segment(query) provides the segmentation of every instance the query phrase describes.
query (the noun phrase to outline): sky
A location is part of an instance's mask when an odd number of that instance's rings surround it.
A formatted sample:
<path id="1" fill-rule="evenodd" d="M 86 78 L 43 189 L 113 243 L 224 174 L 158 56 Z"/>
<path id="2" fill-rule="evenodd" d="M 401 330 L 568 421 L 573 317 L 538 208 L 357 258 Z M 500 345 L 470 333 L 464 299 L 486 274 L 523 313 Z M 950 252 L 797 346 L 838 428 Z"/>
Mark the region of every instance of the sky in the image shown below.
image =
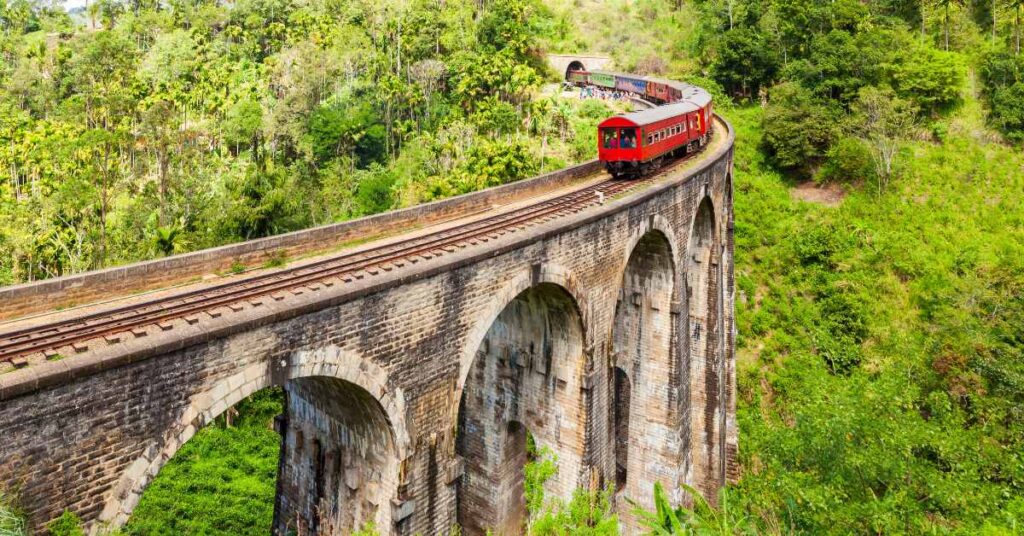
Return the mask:
<path id="1" fill-rule="evenodd" d="M 63 2 L 65 10 L 71 10 L 78 7 L 83 7 L 87 4 L 88 0 L 66 0 Z"/>

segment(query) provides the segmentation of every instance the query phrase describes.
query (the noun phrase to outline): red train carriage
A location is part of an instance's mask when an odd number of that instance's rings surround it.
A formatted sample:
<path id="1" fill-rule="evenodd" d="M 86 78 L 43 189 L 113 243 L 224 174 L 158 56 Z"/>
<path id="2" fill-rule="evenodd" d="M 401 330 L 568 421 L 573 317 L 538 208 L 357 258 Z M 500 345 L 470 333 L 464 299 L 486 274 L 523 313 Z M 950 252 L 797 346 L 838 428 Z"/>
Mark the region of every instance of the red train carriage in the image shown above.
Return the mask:
<path id="1" fill-rule="evenodd" d="M 650 109 L 612 117 L 599 124 L 598 146 L 599 158 L 613 177 L 642 174 L 660 165 L 664 158 L 694 151 L 706 143 L 710 129 L 710 98 L 700 106 L 702 99 L 695 101 L 687 100 Z"/>

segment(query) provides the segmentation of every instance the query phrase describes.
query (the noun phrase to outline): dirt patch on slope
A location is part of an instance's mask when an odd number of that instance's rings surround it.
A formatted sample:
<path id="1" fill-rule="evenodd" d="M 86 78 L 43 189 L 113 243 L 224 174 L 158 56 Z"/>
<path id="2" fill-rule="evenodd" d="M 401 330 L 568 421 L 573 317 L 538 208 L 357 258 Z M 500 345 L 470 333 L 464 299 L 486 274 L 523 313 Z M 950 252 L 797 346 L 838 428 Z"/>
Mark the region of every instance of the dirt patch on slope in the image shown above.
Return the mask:
<path id="1" fill-rule="evenodd" d="M 817 184 L 813 181 L 806 181 L 789 190 L 792 198 L 831 207 L 838 206 L 845 197 L 847 193 L 843 187 L 837 184 Z"/>

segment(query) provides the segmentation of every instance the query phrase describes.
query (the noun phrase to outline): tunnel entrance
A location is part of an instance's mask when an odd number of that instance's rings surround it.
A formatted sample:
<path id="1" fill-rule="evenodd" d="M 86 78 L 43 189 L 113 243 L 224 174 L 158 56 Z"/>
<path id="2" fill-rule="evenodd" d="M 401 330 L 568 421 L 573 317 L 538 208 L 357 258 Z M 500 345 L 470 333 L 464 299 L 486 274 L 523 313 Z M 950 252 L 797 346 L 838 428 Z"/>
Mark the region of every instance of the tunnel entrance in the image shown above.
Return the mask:
<path id="1" fill-rule="evenodd" d="M 570 72 L 575 71 L 584 71 L 586 70 L 584 65 L 581 61 L 577 60 L 572 60 L 569 64 L 565 72 L 565 79 L 568 79 Z"/>
<path id="2" fill-rule="evenodd" d="M 613 336 L 614 362 L 610 377 L 614 399 L 611 409 L 615 443 L 616 488 L 623 496 L 646 506 L 652 506 L 652 483 L 659 481 L 669 489 L 675 489 L 677 481 L 676 469 L 680 466 L 679 430 L 681 421 L 679 408 L 680 370 L 672 346 L 674 329 L 672 311 L 675 271 L 672 249 L 666 234 L 652 229 L 640 237 L 626 264 L 616 309 Z M 633 530 L 629 504 L 623 500 L 617 502 L 623 524 Z"/>
<path id="3" fill-rule="evenodd" d="M 464 473 L 457 487 L 457 520 L 464 534 L 473 536 L 486 534 L 517 535 L 522 533 L 527 516 L 523 487 L 523 469 L 527 461 L 527 429 L 538 448 L 548 447 L 558 457 L 558 473 L 544 484 L 547 496 L 568 497 L 579 482 L 584 433 L 580 385 L 583 363 L 583 330 L 580 316 L 574 300 L 564 289 L 554 284 L 542 283 L 521 293 L 507 304 L 491 325 L 477 351 L 462 391 L 455 452 L 463 459 Z"/>

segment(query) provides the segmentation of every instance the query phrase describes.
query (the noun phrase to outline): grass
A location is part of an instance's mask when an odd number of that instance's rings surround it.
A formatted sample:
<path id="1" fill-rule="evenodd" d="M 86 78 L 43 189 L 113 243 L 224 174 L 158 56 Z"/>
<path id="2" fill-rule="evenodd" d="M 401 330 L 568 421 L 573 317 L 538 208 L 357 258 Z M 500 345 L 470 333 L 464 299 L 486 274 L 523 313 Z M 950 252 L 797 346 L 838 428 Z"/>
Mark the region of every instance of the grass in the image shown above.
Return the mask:
<path id="1" fill-rule="evenodd" d="M 27 536 L 28 534 L 24 518 L 20 514 L 10 503 L 7 497 L 0 491 L 0 536 Z"/>
<path id="2" fill-rule="evenodd" d="M 262 535 L 270 532 L 273 516 L 280 437 L 272 428 L 272 418 L 282 411 L 283 393 L 277 389 L 268 389 L 255 394 L 237 406 L 238 414 L 231 427 L 227 427 L 223 416 L 199 432 L 167 463 L 147 489 L 124 531 L 131 535 L 195 534 L 214 535 Z"/>
<path id="3" fill-rule="evenodd" d="M 756 514 L 763 532 L 834 534 L 865 533 L 1012 534 L 1024 518 L 1024 420 L 1019 418 L 1024 396 L 1024 345 L 1018 328 L 1024 314 L 1024 208 L 1018 203 L 1024 187 L 1024 158 L 1019 151 L 991 141 L 969 101 L 951 117 L 944 143 L 909 141 L 900 156 L 897 179 L 880 196 L 873 184 L 861 184 L 835 209 L 790 198 L 791 181 L 768 168 L 758 150 L 760 109 L 735 109 L 728 116 L 737 130 L 735 196 L 740 446 L 744 477 L 735 490 L 746 512 Z"/>

